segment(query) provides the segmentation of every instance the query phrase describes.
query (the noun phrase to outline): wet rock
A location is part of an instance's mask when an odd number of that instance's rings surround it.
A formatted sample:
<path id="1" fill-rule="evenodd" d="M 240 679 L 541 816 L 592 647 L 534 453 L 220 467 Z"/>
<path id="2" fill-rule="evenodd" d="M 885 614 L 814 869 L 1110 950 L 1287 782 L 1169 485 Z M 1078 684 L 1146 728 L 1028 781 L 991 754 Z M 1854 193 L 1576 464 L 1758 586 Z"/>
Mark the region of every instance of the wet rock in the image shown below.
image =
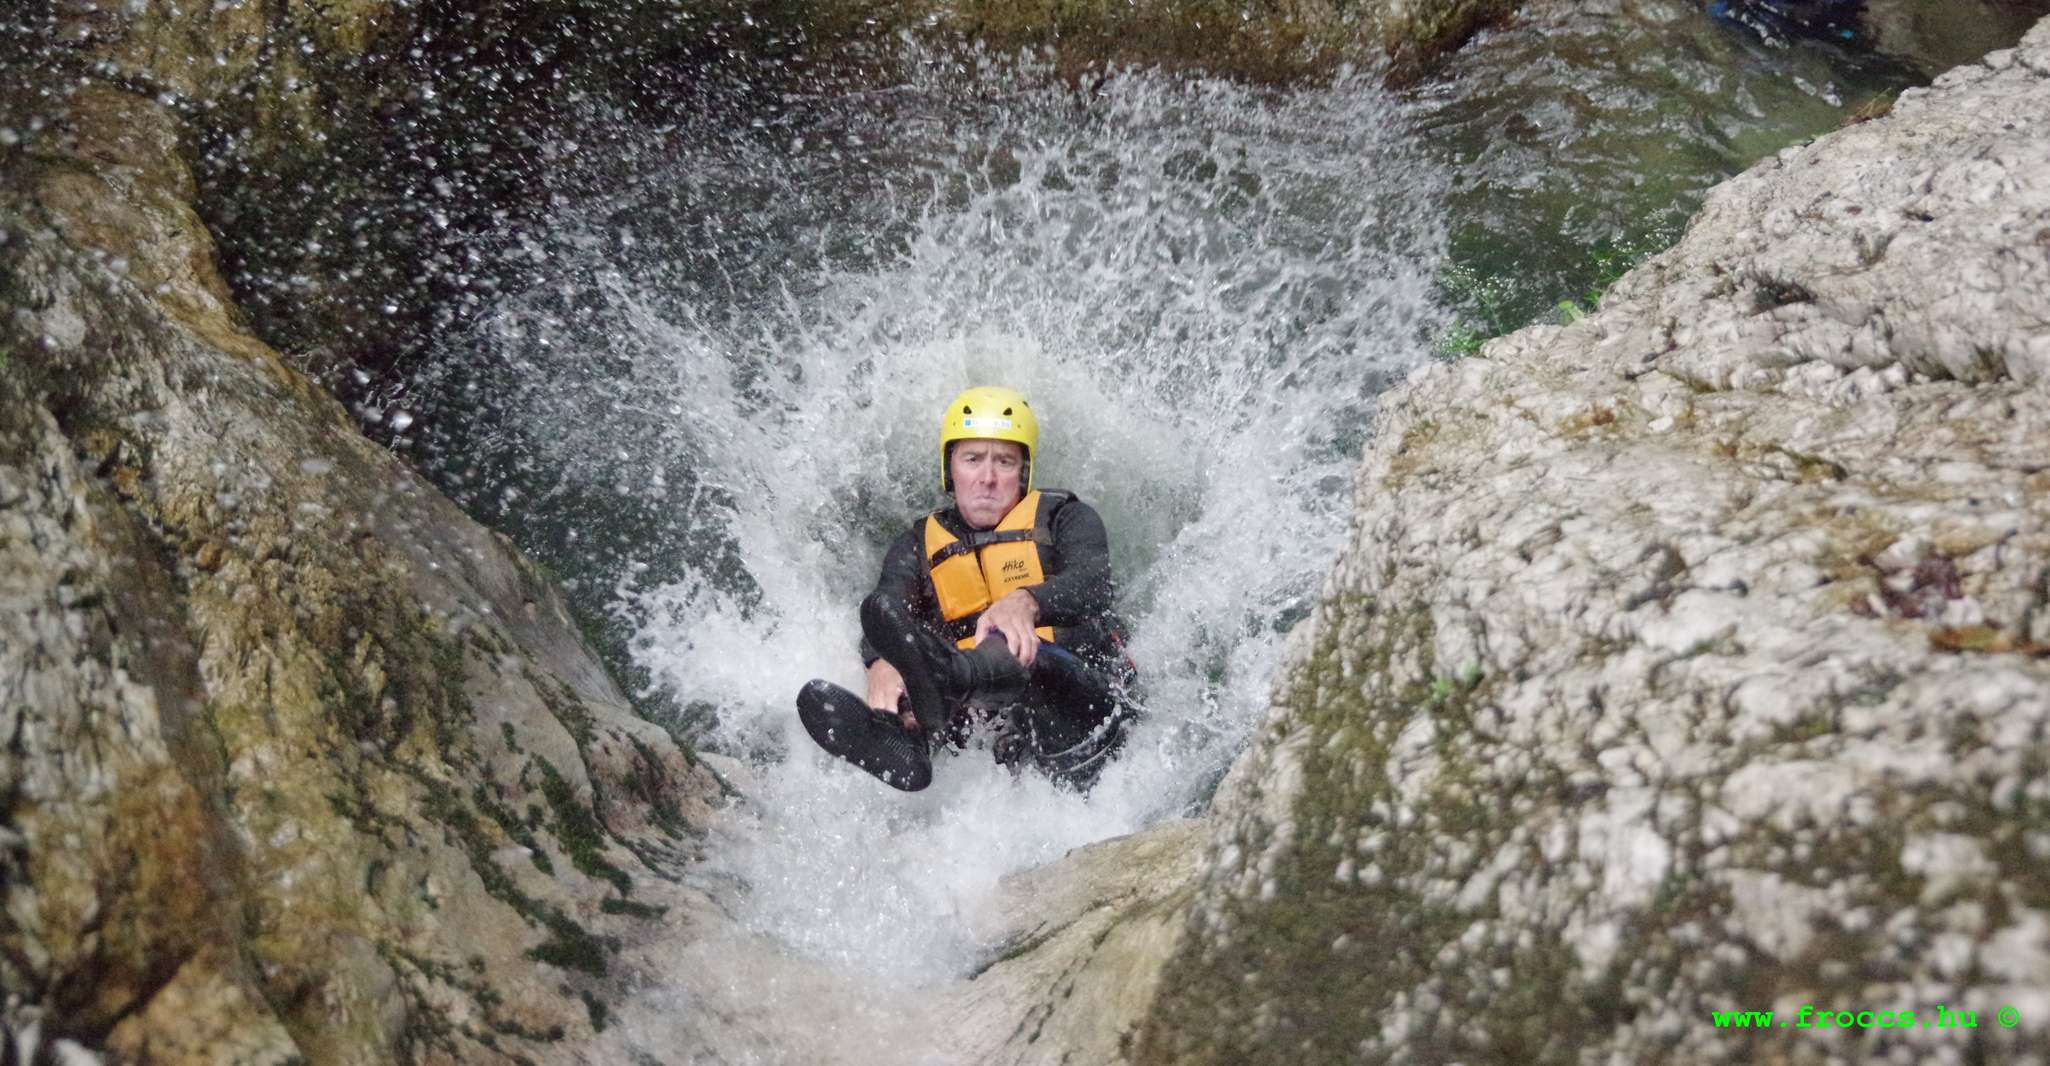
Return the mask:
<path id="1" fill-rule="evenodd" d="M 592 1038 L 635 973 L 636 944 L 671 932 L 659 918 L 692 897 L 677 882 L 718 784 L 662 731 L 636 718 L 578 636 L 550 582 L 357 430 L 337 402 L 249 331 L 216 267 L 215 245 L 193 208 L 184 129 L 168 103 L 96 84 L 57 97 L 46 131 L 0 163 L 0 603 L 0 793 L 7 795 L 0 975 L 12 1018 L 34 1016 L 39 1037 L 139 1062 L 383 1062 L 562 1057 Z"/>
<path id="2" fill-rule="evenodd" d="M 690 935 L 636 949 L 661 959 L 664 978 L 621 1005 L 593 1056 L 595 1061 L 742 1061 L 949 1066 L 956 1064 L 1124 1063 L 1162 975 L 1160 964 L 1183 934 L 1183 917 L 1194 891 L 1209 827 L 1202 821 L 1181 821 L 1083 847 L 1041 867 L 1011 875 L 959 919 L 985 948 L 987 961 L 956 980 L 913 980 L 792 954 L 787 945 L 744 929 L 717 910 L 721 900 L 739 904 L 733 884 L 712 887 L 711 904 L 680 912 Z M 743 815 L 752 800 L 737 805 L 709 823 L 715 847 L 731 833 L 749 834 Z"/>
<path id="3" fill-rule="evenodd" d="M 1927 0 L 1867 0 L 1864 22 L 1872 34 L 1874 46 L 1883 53 L 1908 62 L 1931 78 L 1957 65 L 1973 63 L 1991 51 L 2010 47 L 2036 20 L 2050 13 L 2050 4 L 2042 0 L 1972 0 L 1964 3 Z"/>
<path id="4" fill-rule="evenodd" d="M 1108 1064 L 1127 1061 L 1132 1040 L 1158 990 L 1160 963 L 1182 936 L 1182 914 L 1192 898 L 1209 826 L 1201 821 L 1181 821 L 1078 849 L 1055 863 L 1006 878 L 974 924 L 996 959 L 954 990 L 942 1014 L 971 1020 L 955 1032 L 967 1061 L 1025 1065 L 1077 1061 Z"/>
<path id="5" fill-rule="evenodd" d="M 1219 795 L 1212 858 L 1136 1053 L 1146 1062 L 1397 1061 L 2040 1061 L 2050 1005 L 2050 794 L 2040 782 L 2050 721 L 2050 648 L 2043 644 L 2050 512 L 2050 24 L 2021 43 L 1903 95 L 1891 114 L 1783 152 L 1717 189 L 1680 243 L 1612 288 L 1599 312 L 1569 327 L 1534 327 L 1487 345 L 1480 357 L 1425 369 L 1386 397 L 1361 476 L 1353 536 L 1280 684 L 1265 734 Z M 1796 1011 L 1975 1010 L 1980 1028 L 1791 1029 L 1739 1036 L 1715 1025 L 1714 1010 Z M 2015 1029 L 1988 1023 L 2004 1005 L 2020 1008 Z"/>
<path id="6" fill-rule="evenodd" d="M 1070 71 L 1110 63 L 1190 68 L 1269 81 L 1288 81 L 1324 72 L 1340 62 L 1388 62 L 1398 78 L 1414 77 L 1437 57 L 1457 47 L 1479 29 L 1512 15 L 1522 0 L 1371 0 L 1365 3 L 1316 2 L 1250 6 L 1213 0 L 1144 0 L 1138 3 L 1021 4 L 990 0 L 891 4 L 884 17 L 905 28 L 916 27 L 929 36 L 952 33 L 1002 49 L 1047 48 Z"/>

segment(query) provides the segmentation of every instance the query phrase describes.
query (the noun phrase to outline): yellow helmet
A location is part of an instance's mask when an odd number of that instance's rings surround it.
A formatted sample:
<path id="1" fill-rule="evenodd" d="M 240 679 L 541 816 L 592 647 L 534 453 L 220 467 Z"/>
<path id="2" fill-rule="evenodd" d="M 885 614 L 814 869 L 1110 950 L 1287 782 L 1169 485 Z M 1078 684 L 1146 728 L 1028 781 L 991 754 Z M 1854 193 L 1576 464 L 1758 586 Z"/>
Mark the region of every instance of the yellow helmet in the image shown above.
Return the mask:
<path id="1" fill-rule="evenodd" d="M 1038 437 L 1036 418 L 1025 397 L 1015 390 L 997 386 L 977 386 L 961 392 L 946 406 L 940 437 L 940 455 L 943 493 L 952 491 L 949 455 L 951 446 L 959 440 L 990 439 L 1020 443 L 1025 453 L 1026 492 L 1032 491 L 1033 459 Z"/>

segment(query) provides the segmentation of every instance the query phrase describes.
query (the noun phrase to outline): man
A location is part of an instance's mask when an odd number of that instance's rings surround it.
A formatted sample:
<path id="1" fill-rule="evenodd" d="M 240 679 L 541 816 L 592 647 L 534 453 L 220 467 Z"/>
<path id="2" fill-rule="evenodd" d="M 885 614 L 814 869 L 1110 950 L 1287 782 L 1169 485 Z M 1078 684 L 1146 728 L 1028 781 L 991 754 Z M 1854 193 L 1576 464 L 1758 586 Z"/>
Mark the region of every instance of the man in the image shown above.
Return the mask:
<path id="1" fill-rule="evenodd" d="M 1030 762 L 1057 781 L 1085 791 L 1122 742 L 1133 672 L 1114 611 L 1106 530 L 1097 512 L 1068 492 L 1037 489 L 1032 476 L 1038 436 L 1036 418 L 1022 394 L 996 386 L 965 390 L 947 406 L 940 433 L 941 486 L 955 504 L 920 519 L 888 549 L 876 590 L 861 603 L 866 700 L 821 680 L 807 684 L 797 699 L 801 722 L 822 748 L 909 792 L 929 785 L 934 744 L 964 744 L 972 724 L 986 721 L 997 735 L 996 758 L 1006 765 Z"/>

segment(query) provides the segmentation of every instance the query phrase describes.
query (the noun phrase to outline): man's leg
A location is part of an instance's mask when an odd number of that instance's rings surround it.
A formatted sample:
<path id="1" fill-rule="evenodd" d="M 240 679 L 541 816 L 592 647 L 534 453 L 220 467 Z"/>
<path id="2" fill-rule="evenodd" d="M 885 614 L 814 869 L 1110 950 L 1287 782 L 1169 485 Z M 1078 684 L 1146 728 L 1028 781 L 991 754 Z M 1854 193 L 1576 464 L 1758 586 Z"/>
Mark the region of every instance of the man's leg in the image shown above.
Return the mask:
<path id="1" fill-rule="evenodd" d="M 949 641 L 919 624 L 904 605 L 880 594 L 872 594 L 862 602 L 860 615 L 864 636 L 872 647 L 902 675 L 914 716 L 928 737 L 945 738 L 954 709 L 969 701 L 992 703 L 1005 702 L 1026 684 L 1027 676 L 1000 640 L 991 640 L 969 652 L 958 651 Z"/>
<path id="2" fill-rule="evenodd" d="M 1019 714 L 1029 735 L 1035 763 L 1054 780 L 1086 793 L 1107 763 L 1123 745 L 1126 724 L 1137 714 L 1129 699 L 1130 679 L 1092 666 L 1064 647 L 1043 643 L 1031 672 L 1031 682 Z"/>

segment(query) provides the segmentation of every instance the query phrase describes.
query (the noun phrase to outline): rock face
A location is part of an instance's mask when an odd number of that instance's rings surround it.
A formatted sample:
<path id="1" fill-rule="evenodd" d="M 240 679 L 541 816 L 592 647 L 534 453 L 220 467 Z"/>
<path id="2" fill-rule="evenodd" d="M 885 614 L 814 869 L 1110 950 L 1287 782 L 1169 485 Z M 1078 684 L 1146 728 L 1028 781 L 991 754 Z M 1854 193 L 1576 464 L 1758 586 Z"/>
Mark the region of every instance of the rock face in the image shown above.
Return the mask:
<path id="1" fill-rule="evenodd" d="M 945 29 L 1003 48 L 1051 46 L 1069 68 L 1105 63 L 1189 67 L 1265 80 L 1291 80 L 1346 60 L 1372 60 L 1385 55 L 1398 78 L 1415 74 L 1436 57 L 1459 46 L 1478 29 L 1512 15 L 1523 0 L 1367 0 L 1361 4 L 1322 0 L 1245 4 L 1230 0 L 1144 0 L 1140 2 L 1060 3 L 1007 0 L 912 0 L 890 6 L 889 17 L 903 25 Z"/>
<path id="2" fill-rule="evenodd" d="M 1965 1058 L 2040 1048 L 2050 1016 L 2050 789 L 2046 781 L 2050 319 L 2050 29 L 1901 103 L 1895 114 L 1786 155 L 1724 188 L 1684 243 L 1617 287 L 1603 312 L 1567 330 L 1534 329 L 1391 396 L 1366 472 L 1357 536 L 1279 694 L 1271 730 L 1220 799 L 1210 870 L 1196 881 L 1196 824 L 1111 843 L 1014 882 L 1000 937 L 1018 950 L 935 1000 L 932 1028 L 967 1016 L 953 1047 L 980 1061 L 1431 1060 Z M 0 84 L 0 725 L 1 1027 L 140 1063 L 631 1060 L 656 1048 L 713 1056 L 753 1016 L 700 1017 L 623 995 L 687 948 L 686 993 L 726 985 L 717 967 L 745 965 L 843 992 L 736 933 L 682 876 L 723 786 L 660 729 L 634 718 L 575 632 L 548 580 L 379 448 L 239 310 L 200 210 L 235 224 L 222 165 L 293 158 L 330 134 L 328 68 L 293 56 L 357 57 L 416 24 L 418 5 L 370 1 L 321 5 L 65 4 L 41 24 L 66 50 L 45 74 Z M 1979 1029 L 1724 1034 L 1709 1010 L 1972 1009 Z M 335 306 L 257 318 L 320 345 L 366 321 Z M 313 226 L 266 262 L 331 279 Z M 1268 28 L 1329 16 L 1291 5 Z"/>
<path id="3" fill-rule="evenodd" d="M 640 1045 L 600 1033 L 667 944 L 701 942 L 715 905 L 677 884 L 720 786 L 660 729 L 635 718 L 576 635 L 550 582 L 361 434 L 338 402 L 304 373 L 368 363 L 438 283 L 467 284 L 428 231 L 442 211 L 487 209 L 551 157 L 535 136 L 602 64 L 525 51 L 537 34 L 624 63 L 712 36 L 676 29 L 702 10 L 613 17 L 607 5 L 246 4 L 30 3 L 8 11 L 0 65 L 0 477 L 0 785 L 8 815 L 1 841 L 0 978 L 6 1031 L 145 1063 L 561 1060 L 595 1047 L 627 1055 Z M 1095 898 L 1033 942 L 1087 939 L 1083 957 L 1119 958 Z M 549 83 L 477 112 L 449 106 L 447 97 L 500 98 L 500 79 Z M 376 167 L 414 150 L 444 183 Z M 466 158 L 510 147 L 522 166 L 475 168 Z M 1002 969 L 1037 989 L 1044 953 Z M 1158 884 L 1125 893 L 1157 904 Z"/>
<path id="4" fill-rule="evenodd" d="M 987 947 L 989 961 L 963 980 L 917 984 L 842 965 L 792 957 L 787 947 L 711 914 L 693 926 L 693 936 L 662 945 L 664 983 L 650 984 L 617 1008 L 612 1026 L 590 1057 L 592 1062 L 720 1062 L 930 1066 L 1027 1066 L 1121 1062 L 1162 978 L 1161 962 L 1178 939 L 1200 867 L 1208 824 L 1191 819 L 1081 848 L 1043 867 L 1011 876 L 965 917 L 970 931 Z M 712 846 L 745 827 L 749 802 L 737 804 L 712 825 Z"/>
<path id="5" fill-rule="evenodd" d="M 1007 878 L 989 908 L 1000 919 L 983 932 L 997 945 L 998 960 L 954 990 L 941 1016 L 968 1020 L 953 1030 L 963 1061 L 1011 1066 L 1054 1066 L 1066 1062 L 1110 1063 L 1123 1061 L 1160 988 L 1161 964 L 1182 936 L 1183 917 L 1193 894 L 1209 824 L 1192 820 L 1172 823 L 1075 851 L 1055 864 Z"/>
<path id="6" fill-rule="evenodd" d="M 142 1063 L 367 1063 L 559 1058 L 594 1035 L 633 972 L 617 963 L 638 941 L 676 933 L 695 897 L 674 884 L 719 785 L 659 728 L 634 717 L 574 631 L 549 581 L 358 432 L 340 406 L 246 329 L 215 267 L 214 245 L 195 212 L 181 123 L 160 100 L 91 84 L 50 105 L 54 120 L 0 167 L 0 639 L 0 787 L 8 814 L 0 845 L 0 985 L 8 999 L 4 1025 Z"/>
<path id="7" fill-rule="evenodd" d="M 1361 477 L 1354 533 L 1279 689 L 1264 739 L 1226 781 L 1209 868 L 1136 1050 L 1139 1062 L 2043 1061 L 2050 1032 L 2050 382 L 2050 23 L 2020 44 L 1903 96 L 1892 114 L 1785 152 L 1719 188 L 1681 242 L 1622 281 L 1588 320 L 1516 333 L 1463 362 L 1427 368 L 1386 398 Z M 1784 1024 L 1812 1011 L 1915 1011 L 1914 1027 L 1848 1026 L 1726 1032 L 1712 1011 L 1774 1011 Z M 1973 1012 L 1977 1028 L 1939 1028 L 1939 1009 Z"/>
<path id="8" fill-rule="evenodd" d="M 2047 0 L 1972 0 L 1962 3 L 1939 3 L 1928 0 L 1867 0 L 1865 22 L 1874 34 L 1880 50 L 1914 66 L 1931 78 L 1956 65 L 1973 62 L 1991 51 L 2009 46 L 2050 10 Z"/>

